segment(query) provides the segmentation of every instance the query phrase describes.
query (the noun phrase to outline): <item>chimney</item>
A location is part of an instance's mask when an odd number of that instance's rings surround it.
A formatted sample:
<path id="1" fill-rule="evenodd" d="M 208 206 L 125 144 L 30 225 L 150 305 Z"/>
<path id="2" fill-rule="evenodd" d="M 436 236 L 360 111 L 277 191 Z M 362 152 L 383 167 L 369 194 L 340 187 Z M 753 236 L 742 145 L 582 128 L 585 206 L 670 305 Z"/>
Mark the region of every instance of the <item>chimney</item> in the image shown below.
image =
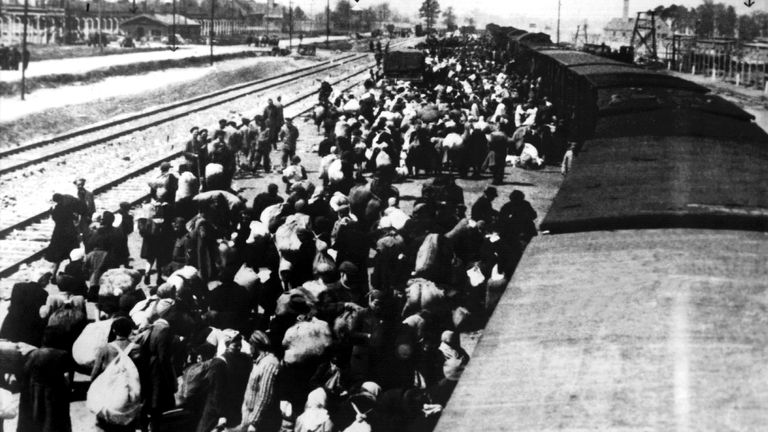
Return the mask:
<path id="1" fill-rule="evenodd" d="M 267 1 L 268 14 L 267 12 L 268 16 L 274 6 L 274 0 L 267 0 Z"/>
<path id="2" fill-rule="evenodd" d="M 625 21 L 628 20 L 629 16 L 629 0 L 623 0 L 623 18 Z"/>

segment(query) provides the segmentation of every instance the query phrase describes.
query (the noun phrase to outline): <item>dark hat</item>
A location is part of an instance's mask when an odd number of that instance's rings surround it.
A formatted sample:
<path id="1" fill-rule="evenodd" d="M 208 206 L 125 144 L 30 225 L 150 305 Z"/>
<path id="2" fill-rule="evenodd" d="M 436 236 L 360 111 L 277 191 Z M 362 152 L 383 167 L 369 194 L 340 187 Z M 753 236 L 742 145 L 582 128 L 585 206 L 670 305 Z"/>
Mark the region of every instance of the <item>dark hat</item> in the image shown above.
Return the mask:
<path id="1" fill-rule="evenodd" d="M 160 170 L 163 172 L 169 171 L 171 167 L 171 163 L 166 161 L 160 164 Z"/>
<path id="2" fill-rule="evenodd" d="M 190 133 L 195 133 L 193 132 L 199 131 L 199 127 L 195 126 L 194 126 L 190 129 Z"/>
<path id="3" fill-rule="evenodd" d="M 359 271 L 358 267 L 352 263 L 348 261 L 343 261 L 339 267 L 339 271 L 342 273 L 353 275 L 357 274 Z"/>
<path id="4" fill-rule="evenodd" d="M 495 197 L 498 196 L 497 189 L 494 187 L 487 187 L 484 192 L 484 194 Z"/>

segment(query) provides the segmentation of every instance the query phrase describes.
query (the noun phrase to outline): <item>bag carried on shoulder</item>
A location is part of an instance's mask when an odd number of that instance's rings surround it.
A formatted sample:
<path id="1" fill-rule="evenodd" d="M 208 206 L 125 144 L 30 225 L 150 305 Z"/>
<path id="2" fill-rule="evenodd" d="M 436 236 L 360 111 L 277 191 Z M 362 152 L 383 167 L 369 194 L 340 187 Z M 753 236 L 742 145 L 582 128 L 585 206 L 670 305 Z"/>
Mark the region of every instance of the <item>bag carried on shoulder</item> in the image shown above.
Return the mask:
<path id="1" fill-rule="evenodd" d="M 123 350 L 118 350 L 118 354 L 106 368 L 103 373 L 95 379 L 88 390 L 86 404 L 89 410 L 105 422 L 117 425 L 127 425 L 137 418 L 142 408 L 141 395 L 141 385 L 138 370 L 127 354 L 133 347 L 133 342 Z"/>

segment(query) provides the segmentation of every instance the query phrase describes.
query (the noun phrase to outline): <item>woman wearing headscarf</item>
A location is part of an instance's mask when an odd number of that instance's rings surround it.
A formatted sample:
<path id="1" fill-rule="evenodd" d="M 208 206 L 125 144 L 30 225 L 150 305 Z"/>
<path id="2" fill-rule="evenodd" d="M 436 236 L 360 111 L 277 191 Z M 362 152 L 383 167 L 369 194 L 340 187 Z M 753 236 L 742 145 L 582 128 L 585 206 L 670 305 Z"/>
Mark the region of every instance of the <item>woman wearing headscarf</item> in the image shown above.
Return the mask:
<path id="1" fill-rule="evenodd" d="M 14 284 L 11 292 L 10 301 L 7 314 L 0 328 L 0 338 L 15 342 L 24 342 L 34 346 L 40 346 L 46 325 L 46 321 L 39 314 L 40 308 L 46 304 L 48 294 L 45 288 L 50 278 L 49 274 L 43 275 L 34 274 L 30 277 L 28 282 L 21 282 Z"/>
<path id="2" fill-rule="evenodd" d="M 304 412 L 297 418 L 294 430 L 294 432 L 333 432 L 333 424 L 326 408 L 327 396 L 325 392 L 322 388 L 318 388 L 309 393 Z"/>

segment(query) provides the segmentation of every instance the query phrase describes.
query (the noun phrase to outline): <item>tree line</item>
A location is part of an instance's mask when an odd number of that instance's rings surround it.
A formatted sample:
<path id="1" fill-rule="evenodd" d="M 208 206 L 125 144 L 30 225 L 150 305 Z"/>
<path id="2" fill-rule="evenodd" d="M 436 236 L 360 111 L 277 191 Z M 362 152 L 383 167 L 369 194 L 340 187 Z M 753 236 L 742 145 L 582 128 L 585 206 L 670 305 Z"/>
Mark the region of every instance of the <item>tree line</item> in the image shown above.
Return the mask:
<path id="1" fill-rule="evenodd" d="M 720 2 L 716 3 L 712 0 L 704 0 L 700 6 L 688 8 L 681 5 L 659 6 L 654 9 L 656 16 L 670 23 L 673 31 L 678 32 L 690 32 L 701 38 L 723 37 L 732 38 L 738 38 L 742 40 L 753 40 L 759 37 L 768 37 L 768 12 L 762 11 L 754 11 L 748 14 L 738 15 L 734 7 Z"/>

